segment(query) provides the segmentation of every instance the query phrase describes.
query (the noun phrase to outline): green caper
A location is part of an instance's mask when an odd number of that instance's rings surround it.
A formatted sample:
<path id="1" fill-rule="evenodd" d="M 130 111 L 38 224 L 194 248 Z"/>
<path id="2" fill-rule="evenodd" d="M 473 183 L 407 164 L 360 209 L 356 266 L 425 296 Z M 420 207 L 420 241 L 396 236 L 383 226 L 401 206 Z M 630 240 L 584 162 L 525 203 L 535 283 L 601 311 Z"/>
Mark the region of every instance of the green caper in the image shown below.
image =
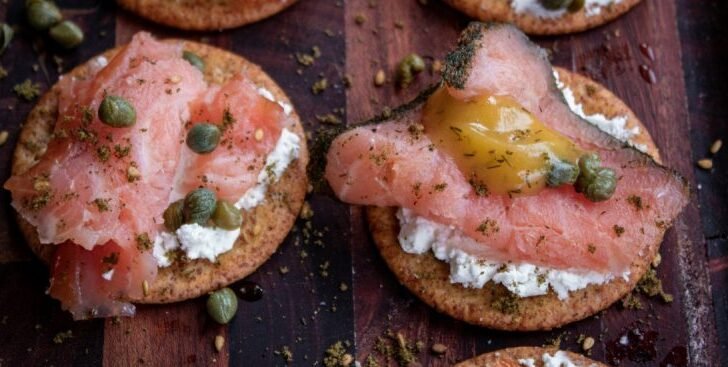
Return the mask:
<path id="1" fill-rule="evenodd" d="M 579 158 L 578 164 L 582 175 L 594 175 L 601 165 L 600 159 L 598 155 L 594 153 L 585 154 Z"/>
<path id="2" fill-rule="evenodd" d="M 8 46 L 13 37 L 14 33 L 13 29 L 9 25 L 5 23 L 0 23 L 0 54 L 2 54 Z"/>
<path id="3" fill-rule="evenodd" d="M 217 146 L 220 140 L 221 132 L 219 128 L 215 124 L 207 123 L 200 123 L 193 126 L 189 131 L 187 135 L 186 142 L 187 146 L 193 151 L 199 154 L 211 153 Z"/>
<path id="4" fill-rule="evenodd" d="M 206 304 L 207 311 L 210 317 L 220 324 L 226 324 L 235 316 L 238 306 L 238 302 L 237 297 L 234 292 L 229 288 L 223 288 L 210 294 Z"/>
<path id="5" fill-rule="evenodd" d="M 183 214 L 185 223 L 196 223 L 201 225 L 205 225 L 215 211 L 217 202 L 216 194 L 211 190 L 204 188 L 199 188 L 187 194 L 184 200 Z"/>
<path id="6" fill-rule="evenodd" d="M 133 106 L 121 96 L 106 95 L 99 106 L 98 115 L 102 122 L 110 126 L 119 128 L 133 126 L 136 121 L 136 112 Z"/>
<path id="7" fill-rule="evenodd" d="M 190 51 L 183 51 L 183 58 L 191 64 L 202 72 L 204 72 L 205 68 L 205 63 L 203 59 L 201 58 L 196 54 Z"/>
<path id="8" fill-rule="evenodd" d="M 609 168 L 601 167 L 592 175 L 580 175 L 575 185 L 576 191 L 584 194 L 589 200 L 594 202 L 603 201 L 609 199 L 613 194 L 615 192 L 617 180 L 615 171 Z"/>
<path id="9" fill-rule="evenodd" d="M 163 213 L 164 224 L 167 229 L 174 232 L 184 223 L 184 200 L 179 200 L 169 205 L 169 206 Z"/>
<path id="10" fill-rule="evenodd" d="M 34 1 L 26 1 L 26 15 L 29 23 L 35 30 L 46 30 L 62 20 L 62 16 L 58 7 L 52 1 L 38 0 Z"/>
<path id="11" fill-rule="evenodd" d="M 70 49 L 80 45 L 84 39 L 83 31 L 73 22 L 68 20 L 65 20 L 50 28 L 49 33 L 50 37 L 63 48 Z"/>
<path id="12" fill-rule="evenodd" d="M 546 182 L 549 187 L 557 187 L 566 184 L 573 184 L 577 179 L 579 175 L 579 168 L 575 165 L 565 161 L 556 160 L 551 163 L 550 171 L 547 176 Z"/>
<path id="13" fill-rule="evenodd" d="M 426 65 L 423 59 L 418 55 L 413 53 L 409 55 L 402 59 L 398 65 L 396 72 L 396 78 L 399 86 L 403 88 L 408 86 L 413 80 L 415 75 L 425 70 Z"/>
<path id="14" fill-rule="evenodd" d="M 585 0 L 573 0 L 569 6 L 568 9 L 569 12 L 577 12 L 585 7 Z"/>
<path id="15" fill-rule="evenodd" d="M 229 230 L 240 228 L 242 221 L 242 216 L 240 210 L 233 205 L 225 201 L 218 201 L 217 206 L 213 214 L 212 218 L 215 225 L 221 228 Z"/>

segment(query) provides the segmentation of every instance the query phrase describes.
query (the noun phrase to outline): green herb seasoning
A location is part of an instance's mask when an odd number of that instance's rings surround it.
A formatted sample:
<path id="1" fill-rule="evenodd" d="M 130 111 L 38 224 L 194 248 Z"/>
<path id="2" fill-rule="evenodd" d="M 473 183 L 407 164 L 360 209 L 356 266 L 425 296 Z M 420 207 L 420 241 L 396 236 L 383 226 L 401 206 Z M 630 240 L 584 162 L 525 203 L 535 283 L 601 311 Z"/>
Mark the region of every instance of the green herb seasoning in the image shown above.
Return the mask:
<path id="1" fill-rule="evenodd" d="M 193 151 L 199 154 L 206 154 L 212 152 L 218 145 L 220 141 L 221 133 L 220 129 L 215 124 L 207 123 L 200 123 L 193 126 L 188 132 L 186 140 L 187 146 Z"/>
<path id="2" fill-rule="evenodd" d="M 396 79 L 400 88 L 406 88 L 413 80 L 416 75 L 425 70 L 426 66 L 424 61 L 419 55 L 412 53 L 401 60 L 397 67 L 396 74 Z"/>
<path id="3" fill-rule="evenodd" d="M 121 128 L 133 126 L 136 122 L 136 112 L 134 107 L 125 99 L 123 97 L 111 95 L 107 95 L 102 101 L 99 107 L 98 114 L 100 120 L 106 125 L 117 128 Z"/>
<path id="4" fill-rule="evenodd" d="M 6 50 L 10 43 L 13 37 L 14 33 L 13 29 L 9 25 L 5 23 L 0 23 L 0 55 Z"/>
<path id="5" fill-rule="evenodd" d="M 40 93 L 40 86 L 38 83 L 34 83 L 29 79 L 27 79 L 22 83 L 14 86 L 13 89 L 16 94 L 27 101 L 31 101 L 38 97 Z"/>

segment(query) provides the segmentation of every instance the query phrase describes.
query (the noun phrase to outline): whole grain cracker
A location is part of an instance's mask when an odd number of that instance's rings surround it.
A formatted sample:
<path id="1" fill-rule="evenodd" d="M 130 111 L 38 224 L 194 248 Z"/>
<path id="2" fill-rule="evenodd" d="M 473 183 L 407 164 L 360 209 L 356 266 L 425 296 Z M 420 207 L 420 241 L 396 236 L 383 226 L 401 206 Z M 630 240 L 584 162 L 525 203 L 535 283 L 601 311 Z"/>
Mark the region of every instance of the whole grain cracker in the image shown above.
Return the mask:
<path id="1" fill-rule="evenodd" d="M 306 172 L 309 157 L 304 132 L 298 115 L 292 110 L 289 128 L 301 138 L 300 155 L 284 173 L 279 181 L 269 186 L 268 192 L 283 192 L 287 195 L 268 195 L 265 202 L 245 214 L 240 236 L 232 249 L 218 257 L 216 264 L 205 260 L 194 260 L 186 262 L 175 262 L 171 266 L 159 269 L 156 279 L 148 285 L 147 295 L 130 301 L 137 303 L 169 303 L 197 297 L 241 279 L 253 272 L 273 254 L 290 230 L 303 204 L 308 184 Z M 40 100 L 30 113 L 20 133 L 13 157 L 12 174 L 21 174 L 34 165 L 44 152 L 49 141 L 57 117 L 58 89 L 56 84 Z M 233 77 L 237 72 L 242 71 L 257 85 L 269 89 L 277 100 L 290 104 L 290 100 L 280 88 L 260 67 L 237 55 L 205 44 L 183 41 L 185 49 L 197 54 L 206 62 L 205 79 L 210 83 L 219 84 Z M 40 244 L 35 227 L 17 215 L 22 232 L 32 250 L 46 263 L 50 262 L 54 247 Z M 82 79 L 95 58 L 75 68 L 69 74 Z M 115 48 L 102 54 L 108 59 L 112 58 L 121 48 Z"/>
<path id="2" fill-rule="evenodd" d="M 584 9 L 573 13 L 568 12 L 561 17 L 550 19 L 545 19 L 526 12 L 516 13 L 511 6 L 511 0 L 443 0 L 448 4 L 473 18 L 485 21 L 492 21 L 513 23 L 526 33 L 536 35 L 551 35 L 573 33 L 582 31 L 596 27 L 611 21 L 625 13 L 638 4 L 641 0 L 623 0 L 618 3 L 614 3 L 602 8 L 599 14 L 588 16 Z"/>
<path id="3" fill-rule="evenodd" d="M 277 13 L 294 4 L 297 0 L 151 0 L 116 0 L 121 6 L 143 17 L 168 26 L 188 30 L 216 30 L 232 28 L 255 22 L 261 20 Z"/>
<path id="4" fill-rule="evenodd" d="M 542 357 L 545 353 L 554 354 L 559 350 L 553 348 L 531 347 L 526 346 L 524 347 L 513 347 L 483 354 L 468 360 L 459 363 L 454 367 L 520 367 L 525 366 L 518 361 L 531 358 L 534 362 L 534 366 L 539 367 L 543 366 Z M 577 366 L 609 367 L 607 365 L 590 359 L 579 354 L 567 351 L 564 351 L 569 359 Z"/>
<path id="5" fill-rule="evenodd" d="M 435 258 L 431 253 L 419 255 L 404 253 L 398 241 L 399 225 L 396 215 L 396 208 L 367 207 L 367 217 L 372 236 L 383 258 L 399 281 L 422 300 L 437 310 L 457 319 L 476 325 L 503 330 L 549 330 L 590 316 L 606 308 L 629 293 L 648 269 L 659 248 L 660 242 L 649 244 L 644 254 L 631 265 L 629 278 L 626 282 L 620 278 L 602 285 L 592 285 L 584 289 L 571 293 L 567 300 L 561 302 L 552 291 L 548 295 L 523 298 L 511 297 L 505 287 L 489 282 L 481 289 L 467 288 L 449 281 L 449 265 Z M 558 71 L 561 81 L 573 91 L 577 102 L 581 103 L 587 113 L 599 112 L 608 117 L 623 115 L 628 117 L 627 127 L 640 126 L 640 136 L 635 141 L 646 145 L 651 156 L 659 161 L 659 153 L 646 128 L 624 102 L 601 85 L 587 78 L 560 68 L 554 68 Z"/>

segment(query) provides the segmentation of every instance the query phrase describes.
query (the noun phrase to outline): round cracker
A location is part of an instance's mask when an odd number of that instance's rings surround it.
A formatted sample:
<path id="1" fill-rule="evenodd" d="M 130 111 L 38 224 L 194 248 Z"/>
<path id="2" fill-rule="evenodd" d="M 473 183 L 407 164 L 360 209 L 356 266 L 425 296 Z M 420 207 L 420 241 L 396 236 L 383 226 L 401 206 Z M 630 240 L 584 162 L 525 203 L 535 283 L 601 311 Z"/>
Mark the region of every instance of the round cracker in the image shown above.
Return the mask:
<path id="1" fill-rule="evenodd" d="M 611 21 L 625 13 L 638 4 L 641 0 L 623 0 L 618 3 L 601 8 L 600 14 L 588 16 L 584 9 L 573 13 L 568 12 L 561 17 L 550 19 L 544 19 L 527 12 L 516 13 L 511 6 L 511 0 L 444 0 L 448 4 L 471 17 L 484 21 L 492 21 L 513 23 L 526 33 L 534 35 L 553 35 L 579 32 L 596 27 Z"/>
<path id="2" fill-rule="evenodd" d="M 543 366 L 542 358 L 543 354 L 548 353 L 552 355 L 559 350 L 554 348 L 533 347 L 525 346 L 523 347 L 513 347 L 483 354 L 468 360 L 459 363 L 454 367 L 519 367 L 524 366 L 518 362 L 521 359 L 534 359 L 534 366 L 539 367 Z M 567 351 L 563 351 L 567 356 L 575 365 L 580 366 L 608 367 L 608 365 L 593 360 L 579 354 Z"/>
<path id="3" fill-rule="evenodd" d="M 292 110 L 289 128 L 301 138 L 300 156 L 286 170 L 279 181 L 270 186 L 264 203 L 245 214 L 240 236 L 231 250 L 219 256 L 215 263 L 204 260 L 178 261 L 168 267 L 160 268 L 156 279 L 150 284 L 147 296 L 129 301 L 140 303 L 168 303 L 194 298 L 243 278 L 253 272 L 271 256 L 288 234 L 303 204 L 308 184 L 306 172 L 309 157 L 303 128 L 296 112 Z M 30 113 L 21 131 L 18 144 L 14 152 L 12 170 L 13 175 L 22 174 L 35 164 L 45 151 L 57 118 L 58 88 L 56 84 L 40 100 Z M 210 83 L 221 84 L 242 70 L 256 84 L 269 90 L 277 100 L 291 104 L 290 100 L 281 89 L 260 67 L 237 55 L 209 45 L 182 40 L 185 49 L 197 53 L 206 62 L 205 79 Z M 40 243 L 35 227 L 17 215 L 21 230 L 30 247 L 44 262 L 49 263 L 55 247 Z M 67 76 L 84 78 L 95 57 L 86 63 L 75 68 Z M 107 59 L 113 57 L 121 48 L 115 48 L 103 54 Z M 284 193 L 284 195 L 271 195 L 271 193 Z"/>
<path id="4" fill-rule="evenodd" d="M 152 21 L 176 28 L 188 30 L 218 30 L 232 28 L 255 22 L 273 15 L 294 4 L 297 0 L 212 0 L 116 0 L 120 5 L 133 12 Z"/>
<path id="5" fill-rule="evenodd" d="M 482 289 L 466 288 L 459 284 L 452 284 L 449 279 L 450 269 L 448 264 L 435 258 L 431 253 L 419 255 L 404 252 L 398 242 L 399 224 L 394 207 L 367 207 L 367 216 L 370 230 L 375 243 L 386 263 L 401 283 L 426 303 L 441 312 L 468 323 L 494 329 L 519 331 L 548 330 L 588 317 L 604 309 L 630 292 L 648 269 L 659 248 L 659 243 L 651 244 L 640 257 L 630 266 L 630 277 L 626 282 L 621 277 L 603 285 L 593 285 L 571 293 L 569 298 L 561 302 L 552 291 L 546 295 L 516 299 L 517 312 L 504 312 L 502 307 L 498 307 L 498 300 L 511 294 L 501 285 L 489 281 Z M 628 126 L 640 126 L 641 138 L 649 148 L 649 154 L 657 158 L 658 152 L 647 130 L 627 106 L 603 86 L 585 77 L 557 68 L 561 79 L 574 93 L 576 98 L 584 107 L 587 112 L 599 111 L 609 117 L 626 114 L 629 119 Z"/>

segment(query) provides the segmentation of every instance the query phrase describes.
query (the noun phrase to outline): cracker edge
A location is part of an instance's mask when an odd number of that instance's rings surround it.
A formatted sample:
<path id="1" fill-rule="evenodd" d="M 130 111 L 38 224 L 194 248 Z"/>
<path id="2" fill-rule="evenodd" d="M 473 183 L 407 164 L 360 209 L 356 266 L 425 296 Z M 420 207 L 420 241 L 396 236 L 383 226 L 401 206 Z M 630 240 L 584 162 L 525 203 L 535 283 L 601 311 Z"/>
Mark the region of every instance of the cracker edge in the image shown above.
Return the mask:
<path id="1" fill-rule="evenodd" d="M 524 346 L 522 347 L 512 347 L 482 354 L 473 358 L 463 361 L 455 365 L 455 367 L 465 367 L 502 366 L 503 363 L 512 363 L 513 365 L 520 366 L 517 360 L 521 359 L 532 358 L 538 363 L 541 359 L 544 353 L 553 354 L 560 350 L 555 348 L 549 348 Z M 561 350 L 566 353 L 569 359 L 577 365 L 582 366 L 609 367 L 605 364 L 588 358 L 580 354 L 568 351 Z"/>

